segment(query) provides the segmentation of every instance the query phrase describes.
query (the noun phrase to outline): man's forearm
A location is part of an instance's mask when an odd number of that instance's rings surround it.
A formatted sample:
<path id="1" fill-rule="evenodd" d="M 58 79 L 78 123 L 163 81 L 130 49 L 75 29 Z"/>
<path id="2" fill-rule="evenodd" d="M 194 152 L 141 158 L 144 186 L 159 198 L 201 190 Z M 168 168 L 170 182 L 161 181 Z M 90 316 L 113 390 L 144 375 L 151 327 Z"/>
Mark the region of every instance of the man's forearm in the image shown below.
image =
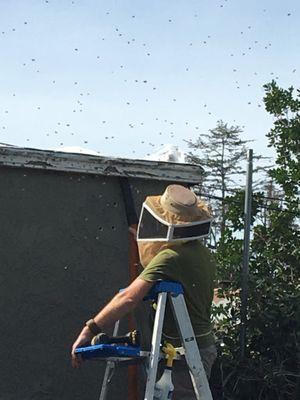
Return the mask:
<path id="1" fill-rule="evenodd" d="M 126 294 L 121 292 L 114 296 L 114 297 L 94 318 L 95 323 L 104 331 L 112 326 L 115 322 L 123 317 L 130 312 L 136 307 L 137 303 L 130 297 Z"/>
<path id="2" fill-rule="evenodd" d="M 137 277 L 126 289 L 114 296 L 114 297 L 94 318 L 95 322 L 102 331 L 104 331 L 113 325 L 117 321 L 134 309 L 138 303 L 142 300 L 152 287 L 155 282 L 148 282 Z M 94 334 L 88 325 L 84 327 L 72 347 L 72 365 L 76 368 L 80 366 L 81 360 L 75 353 L 76 349 L 81 346 L 84 346 L 92 340 Z"/>

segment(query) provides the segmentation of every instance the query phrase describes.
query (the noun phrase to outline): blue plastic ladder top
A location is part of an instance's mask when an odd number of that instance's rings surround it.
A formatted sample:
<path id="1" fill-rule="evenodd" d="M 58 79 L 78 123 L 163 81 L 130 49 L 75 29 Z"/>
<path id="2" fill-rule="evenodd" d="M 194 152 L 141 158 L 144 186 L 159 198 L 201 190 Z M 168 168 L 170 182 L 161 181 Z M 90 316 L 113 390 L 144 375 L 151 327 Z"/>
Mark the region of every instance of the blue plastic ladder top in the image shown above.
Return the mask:
<path id="1" fill-rule="evenodd" d="M 115 344 L 100 344 L 97 345 L 82 347 L 75 349 L 75 354 L 81 355 L 83 359 L 98 358 L 106 359 L 110 357 L 127 358 L 141 358 L 141 349 L 138 345 L 138 347 Z M 175 297 L 179 295 L 184 293 L 182 285 L 180 283 L 172 281 L 158 281 L 152 288 L 144 299 L 145 300 L 156 300 L 159 293 L 165 292 L 170 294 Z"/>
<path id="2" fill-rule="evenodd" d="M 107 358 L 111 357 L 122 358 L 133 358 L 140 357 L 140 351 L 141 351 L 140 347 L 127 346 L 123 345 L 109 344 L 102 344 L 98 345 L 88 346 L 75 349 L 75 354 L 80 355 L 83 359 L 100 358 Z"/>
<path id="3" fill-rule="evenodd" d="M 144 299 L 145 300 L 156 300 L 159 293 L 166 292 L 166 293 L 170 293 L 173 297 L 177 297 L 179 294 L 183 294 L 184 292 L 183 288 L 181 284 L 181 283 L 173 281 L 157 281 L 157 282 L 151 289 L 148 294 Z"/>

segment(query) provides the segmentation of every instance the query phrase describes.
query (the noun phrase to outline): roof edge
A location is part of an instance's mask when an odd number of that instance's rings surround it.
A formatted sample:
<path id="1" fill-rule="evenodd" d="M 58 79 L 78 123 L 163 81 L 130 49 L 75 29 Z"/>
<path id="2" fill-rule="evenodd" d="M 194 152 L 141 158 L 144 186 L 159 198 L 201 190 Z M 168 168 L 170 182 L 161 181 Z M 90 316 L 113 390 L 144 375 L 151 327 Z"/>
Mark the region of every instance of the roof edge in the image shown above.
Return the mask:
<path id="1" fill-rule="evenodd" d="M 0 166 L 60 171 L 122 177 L 159 180 L 183 182 L 187 183 L 196 184 L 202 181 L 204 172 L 203 168 L 198 165 L 173 163 L 167 162 L 132 159 L 107 157 L 47 150 L 16 147 L 0 147 Z"/>

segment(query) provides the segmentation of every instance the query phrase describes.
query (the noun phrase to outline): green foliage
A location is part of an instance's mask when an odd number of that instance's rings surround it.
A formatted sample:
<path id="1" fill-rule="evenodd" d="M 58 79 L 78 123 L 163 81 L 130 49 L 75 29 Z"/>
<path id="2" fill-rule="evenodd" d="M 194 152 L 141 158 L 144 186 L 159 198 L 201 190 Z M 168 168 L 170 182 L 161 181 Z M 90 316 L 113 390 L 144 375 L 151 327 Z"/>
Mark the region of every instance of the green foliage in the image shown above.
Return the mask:
<path id="1" fill-rule="evenodd" d="M 218 398 L 234 400 L 252 399 L 273 400 L 295 400 L 300 398 L 300 252 L 299 221 L 299 180 L 300 101 L 293 97 L 293 88 L 286 90 L 279 88 L 275 82 L 265 85 L 265 103 L 267 111 L 275 117 L 274 126 L 268 135 L 270 144 L 276 148 L 276 165 L 269 173 L 282 192 L 282 200 L 272 200 L 268 205 L 267 219 L 261 217 L 266 206 L 261 193 L 253 199 L 252 210 L 252 232 L 249 271 L 249 289 L 246 336 L 246 355 L 241 360 L 239 339 L 240 327 L 240 283 L 242 258 L 243 194 L 239 193 L 228 199 L 229 208 L 226 214 L 224 234 L 219 243 L 217 254 L 219 266 L 219 279 L 225 278 L 228 286 L 219 292 L 230 301 L 220 310 L 225 316 L 219 323 L 218 334 L 220 347 L 219 368 L 219 376 L 215 379 L 223 382 Z"/>
<path id="2" fill-rule="evenodd" d="M 225 215 L 227 209 L 226 198 L 227 193 L 232 191 L 233 186 L 238 187 L 239 185 L 237 181 L 238 177 L 244 174 L 245 172 L 240 163 L 245 160 L 247 151 L 246 146 L 251 140 L 241 140 L 242 129 L 238 126 L 230 126 L 219 119 L 214 129 L 210 129 L 208 134 L 202 133 L 196 141 L 187 141 L 188 145 L 191 150 L 186 157 L 187 161 L 193 164 L 197 164 L 203 167 L 205 171 L 205 175 L 203 183 L 199 193 L 209 198 L 214 212 L 214 237 L 218 237 L 223 235 Z M 261 172 L 266 170 L 266 166 L 259 165 L 254 172 Z M 253 158 L 258 161 L 266 158 L 256 154 Z"/>
<path id="3" fill-rule="evenodd" d="M 294 91 L 292 87 L 286 90 L 278 87 L 275 81 L 264 86 L 266 94 L 264 99 L 267 111 L 275 117 L 274 126 L 268 134 L 269 142 L 270 146 L 275 147 L 277 154 L 277 159 L 276 161 L 277 167 L 271 170 L 270 174 L 283 189 L 290 200 L 299 194 L 300 168 L 300 103 L 300 92 L 298 89 L 296 98 L 293 97 Z"/>

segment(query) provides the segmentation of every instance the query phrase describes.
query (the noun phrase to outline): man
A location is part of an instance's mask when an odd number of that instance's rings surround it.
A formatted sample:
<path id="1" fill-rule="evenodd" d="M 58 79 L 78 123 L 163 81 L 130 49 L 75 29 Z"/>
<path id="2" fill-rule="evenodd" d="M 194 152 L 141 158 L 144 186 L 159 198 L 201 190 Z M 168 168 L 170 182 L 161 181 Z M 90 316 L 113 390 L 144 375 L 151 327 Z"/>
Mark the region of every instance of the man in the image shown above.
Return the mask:
<path id="1" fill-rule="evenodd" d="M 216 357 L 216 349 L 210 321 L 214 284 L 215 266 L 206 247 L 198 240 L 209 233 L 212 218 L 205 204 L 199 201 L 193 192 L 180 185 L 169 185 L 162 196 L 148 196 L 143 205 L 137 235 L 140 260 L 144 270 L 125 290 L 117 294 L 93 319 L 88 321 L 73 345 L 72 352 L 72 365 L 77 368 L 80 364 L 80 360 L 75 355 L 75 349 L 87 343 L 98 333 L 104 331 L 125 315 L 133 310 L 149 291 L 157 280 L 171 280 L 180 282 L 183 286 L 185 298 L 191 320 L 206 373 L 209 378 L 212 365 Z M 196 399 L 187 367 L 184 360 L 174 362 L 173 372 L 174 392 L 173 399 L 188 400 Z M 166 340 L 176 346 L 180 345 L 177 332 L 171 311 L 167 308 L 163 333 Z"/>

